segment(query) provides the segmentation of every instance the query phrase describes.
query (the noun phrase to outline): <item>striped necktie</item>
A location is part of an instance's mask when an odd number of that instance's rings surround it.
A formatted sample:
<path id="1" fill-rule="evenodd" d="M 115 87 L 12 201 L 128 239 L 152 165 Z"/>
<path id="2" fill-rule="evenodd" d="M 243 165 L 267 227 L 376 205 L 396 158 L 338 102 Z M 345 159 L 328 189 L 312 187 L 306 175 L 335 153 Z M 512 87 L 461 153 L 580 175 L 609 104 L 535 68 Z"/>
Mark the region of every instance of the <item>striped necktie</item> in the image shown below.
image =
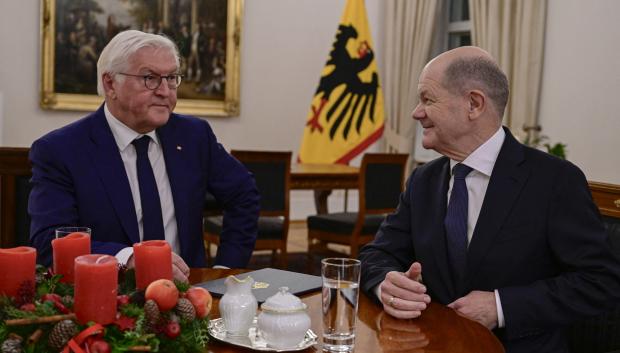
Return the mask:
<path id="1" fill-rule="evenodd" d="M 467 186 L 465 180 L 466 176 L 472 171 L 471 167 L 459 163 L 454 166 L 453 171 L 453 185 L 444 223 L 446 232 L 448 258 L 450 263 L 453 282 L 458 295 L 462 289 L 467 262 L 467 229 L 468 207 L 468 195 Z"/>

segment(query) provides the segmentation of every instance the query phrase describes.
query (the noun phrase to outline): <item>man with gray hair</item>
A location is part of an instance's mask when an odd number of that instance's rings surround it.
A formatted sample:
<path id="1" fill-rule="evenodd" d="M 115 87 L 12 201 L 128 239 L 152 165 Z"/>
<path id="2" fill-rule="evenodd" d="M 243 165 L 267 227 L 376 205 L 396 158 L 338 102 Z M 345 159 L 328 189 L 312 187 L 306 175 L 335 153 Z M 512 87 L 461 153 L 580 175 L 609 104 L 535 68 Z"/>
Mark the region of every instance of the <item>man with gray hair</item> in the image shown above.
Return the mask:
<path id="1" fill-rule="evenodd" d="M 441 54 L 426 65 L 420 76 L 418 86 L 419 102 L 412 115 L 424 129 L 422 145 L 444 155 L 414 170 L 401 197 L 397 210 L 386 218 L 373 241 L 362 249 L 359 256 L 362 262 L 362 289 L 381 304 L 388 315 L 404 319 L 420 317 L 432 300 L 448 306 L 464 316 L 481 323 L 497 335 L 508 352 L 567 352 L 567 342 L 563 327 L 579 318 L 597 314 L 620 298 L 620 262 L 613 254 L 597 208 L 593 203 L 584 174 L 573 164 L 520 144 L 501 123 L 509 92 L 507 78 L 488 53 L 477 47 L 462 47 Z"/>
<path id="2" fill-rule="evenodd" d="M 215 263 L 221 266 L 242 268 L 247 265 L 255 244 L 259 206 L 259 195 L 252 175 L 218 143 L 209 125 L 205 120 L 173 113 L 177 99 L 177 89 L 181 81 L 178 52 L 174 43 L 166 37 L 129 29 L 116 35 L 102 51 L 97 66 L 98 92 L 106 100 L 97 111 L 71 124 L 47 134 L 33 143 L 29 154 L 33 166 L 32 189 L 28 205 L 31 218 L 31 243 L 38 249 L 38 262 L 49 266 L 52 259 L 50 244 L 55 228 L 63 226 L 86 226 L 92 228 L 91 243 L 92 252 L 115 255 L 120 261 L 131 266 L 133 262 L 131 245 L 144 240 L 167 240 L 173 251 L 173 272 L 176 279 L 186 280 L 191 267 L 205 267 L 206 263 L 202 234 L 202 215 L 206 192 L 211 192 L 225 209 L 222 236 Z"/>

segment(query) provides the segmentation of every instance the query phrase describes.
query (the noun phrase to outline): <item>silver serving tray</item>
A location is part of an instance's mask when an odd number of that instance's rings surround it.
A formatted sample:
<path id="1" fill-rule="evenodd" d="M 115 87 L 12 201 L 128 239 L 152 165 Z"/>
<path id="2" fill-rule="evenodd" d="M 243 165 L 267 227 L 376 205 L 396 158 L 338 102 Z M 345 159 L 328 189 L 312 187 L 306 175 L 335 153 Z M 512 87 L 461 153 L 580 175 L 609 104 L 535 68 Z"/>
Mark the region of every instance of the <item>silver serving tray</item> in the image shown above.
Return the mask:
<path id="1" fill-rule="evenodd" d="M 284 349 L 276 349 L 268 346 L 267 343 L 257 327 L 257 318 L 255 317 L 252 325 L 249 330 L 248 336 L 228 336 L 222 318 L 213 319 L 209 320 L 208 331 L 211 336 L 217 340 L 231 344 L 259 351 L 279 352 L 298 351 L 303 350 L 312 346 L 317 343 L 317 336 L 310 328 L 306 333 L 304 339 L 296 346 Z"/>

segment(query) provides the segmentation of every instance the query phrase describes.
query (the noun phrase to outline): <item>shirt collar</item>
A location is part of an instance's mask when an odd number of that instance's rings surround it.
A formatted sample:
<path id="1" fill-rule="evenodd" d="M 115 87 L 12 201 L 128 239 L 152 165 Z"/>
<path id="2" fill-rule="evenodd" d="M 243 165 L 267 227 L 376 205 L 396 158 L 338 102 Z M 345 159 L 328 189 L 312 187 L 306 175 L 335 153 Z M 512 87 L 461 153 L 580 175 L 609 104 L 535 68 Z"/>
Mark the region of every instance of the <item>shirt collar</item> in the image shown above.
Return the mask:
<path id="1" fill-rule="evenodd" d="M 505 139 L 505 132 L 501 125 L 494 135 L 486 141 L 470 154 L 462 163 L 487 176 L 490 177 L 495 163 Z M 451 171 L 455 165 L 460 162 L 450 159 L 450 167 Z"/>
<path id="2" fill-rule="evenodd" d="M 141 134 L 133 130 L 127 126 L 123 123 L 110 112 L 106 104 L 104 104 L 104 112 L 108 125 L 109 125 L 116 143 L 120 151 L 124 151 L 132 142 L 134 140 L 145 135 L 149 136 L 155 143 L 160 144 L 156 134 L 155 130 L 151 131 L 146 134 Z"/>

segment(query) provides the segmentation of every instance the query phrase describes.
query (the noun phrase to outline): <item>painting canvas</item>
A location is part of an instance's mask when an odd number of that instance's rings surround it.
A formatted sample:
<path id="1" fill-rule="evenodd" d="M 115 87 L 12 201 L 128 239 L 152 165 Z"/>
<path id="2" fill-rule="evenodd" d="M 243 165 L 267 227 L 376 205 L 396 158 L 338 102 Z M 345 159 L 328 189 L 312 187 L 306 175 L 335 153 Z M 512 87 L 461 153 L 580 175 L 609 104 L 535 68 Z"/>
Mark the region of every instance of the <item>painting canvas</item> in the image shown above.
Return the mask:
<path id="1" fill-rule="evenodd" d="M 100 52 L 114 35 L 126 29 L 138 29 L 146 32 L 168 36 L 176 43 L 179 50 L 183 80 L 178 92 L 177 112 L 201 115 L 238 115 L 239 75 L 239 51 L 240 21 L 242 0 L 44 0 L 42 14 L 42 81 L 41 104 L 46 109 L 94 110 L 101 104 L 102 98 L 96 96 L 97 69 L 96 65 Z"/>

